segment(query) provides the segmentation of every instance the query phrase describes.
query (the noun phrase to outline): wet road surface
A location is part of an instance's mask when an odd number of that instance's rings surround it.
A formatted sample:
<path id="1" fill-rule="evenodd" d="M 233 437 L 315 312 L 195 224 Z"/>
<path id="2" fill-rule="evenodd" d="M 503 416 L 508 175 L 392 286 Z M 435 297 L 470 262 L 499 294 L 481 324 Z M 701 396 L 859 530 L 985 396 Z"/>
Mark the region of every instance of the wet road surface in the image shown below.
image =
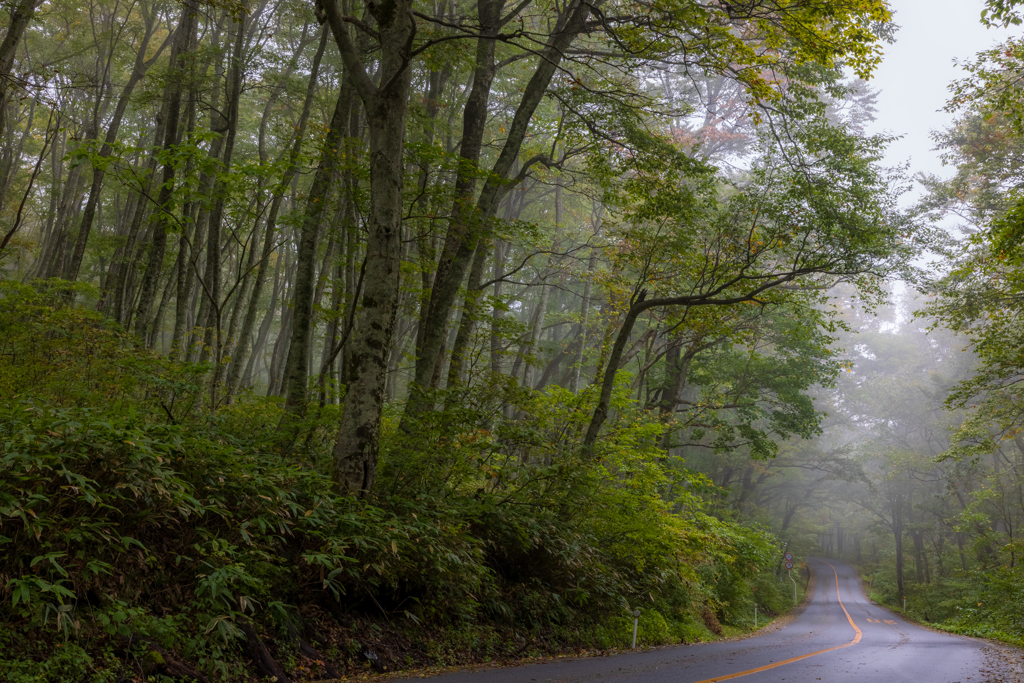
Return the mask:
<path id="1" fill-rule="evenodd" d="M 560 661 L 509 668 L 459 672 L 438 677 L 448 683 L 570 683 L 612 681 L 642 683 L 709 683 L 743 678 L 743 683 L 804 683 L 857 681 L 863 683 L 921 682 L 926 683 L 988 683 L 1019 680 L 998 662 L 1008 659 L 1005 651 L 998 652 L 985 641 L 931 631 L 901 620 L 900 616 L 868 602 L 853 567 L 836 560 L 808 559 L 817 576 L 812 598 L 799 616 L 779 630 L 743 640 L 682 646 L 612 656 Z"/>

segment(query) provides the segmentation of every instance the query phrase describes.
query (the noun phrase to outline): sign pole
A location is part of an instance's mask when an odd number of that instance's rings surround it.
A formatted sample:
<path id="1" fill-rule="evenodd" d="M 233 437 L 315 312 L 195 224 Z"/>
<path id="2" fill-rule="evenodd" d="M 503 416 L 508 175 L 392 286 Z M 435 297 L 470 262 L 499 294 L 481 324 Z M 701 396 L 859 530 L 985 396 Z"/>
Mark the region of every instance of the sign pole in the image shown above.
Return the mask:
<path id="1" fill-rule="evenodd" d="M 797 585 L 792 576 L 792 570 L 794 566 L 794 557 L 792 553 L 786 552 L 784 555 L 785 568 L 789 571 L 789 577 L 794 586 L 794 604 L 796 604 L 798 597 Z"/>

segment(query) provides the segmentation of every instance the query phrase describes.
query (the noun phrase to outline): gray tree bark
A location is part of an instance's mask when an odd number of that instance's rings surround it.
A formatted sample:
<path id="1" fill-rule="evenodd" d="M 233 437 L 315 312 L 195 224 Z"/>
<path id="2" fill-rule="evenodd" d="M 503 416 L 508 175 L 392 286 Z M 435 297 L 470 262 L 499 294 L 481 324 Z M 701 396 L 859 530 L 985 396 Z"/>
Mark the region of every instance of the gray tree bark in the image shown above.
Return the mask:
<path id="1" fill-rule="evenodd" d="M 376 476 L 381 421 L 388 359 L 392 344 L 399 297 L 404 168 L 403 157 L 411 75 L 412 44 L 416 29 L 410 0 L 387 0 L 381 3 L 367 2 L 366 7 L 376 21 L 380 40 L 379 65 L 380 87 L 376 86 L 367 74 L 348 32 L 347 27 L 335 0 L 325 0 L 324 5 L 348 75 L 364 104 L 369 132 L 370 206 L 367 224 L 368 233 L 362 306 L 356 313 L 346 373 L 349 380 L 337 442 L 334 449 L 334 481 L 340 493 L 364 495 L 372 489 Z"/>
<path id="2" fill-rule="evenodd" d="M 307 368 L 310 356 L 310 333 L 313 314 L 314 289 L 316 282 L 316 251 L 324 210 L 329 200 L 336 177 L 340 148 L 347 125 L 354 92 L 347 83 L 342 86 L 323 146 L 311 189 L 308 194 L 301 225 L 296 263 L 296 278 L 292 301 L 293 321 L 288 356 L 285 364 L 282 387 L 285 398 L 285 409 L 279 427 L 282 443 L 292 441 L 291 427 L 296 419 L 304 413 L 308 384 Z"/>
<path id="3" fill-rule="evenodd" d="M 328 32 L 324 29 L 321 34 L 319 45 L 312 64 L 303 105 L 296 128 L 295 138 L 288 154 L 288 164 L 274 191 L 266 223 L 262 252 L 237 343 L 233 352 L 226 390 L 228 396 L 233 395 L 237 390 L 251 339 L 259 306 L 259 302 L 266 279 L 270 258 L 274 248 L 277 221 L 283 199 L 287 190 L 298 170 L 298 163 L 318 80 L 320 66 L 327 42 Z"/>
<path id="4" fill-rule="evenodd" d="M 447 317 L 455 301 L 480 240 L 489 236 L 489 221 L 496 211 L 500 200 L 509 189 L 506 179 L 517 160 L 531 120 L 560 64 L 562 57 L 585 26 L 592 9 L 602 4 L 573 0 L 559 14 L 554 31 L 539 54 L 536 70 L 527 84 L 508 131 L 507 138 L 499 156 L 486 180 L 476 203 L 467 202 L 457 194 L 457 202 L 431 294 L 431 303 L 420 324 L 424 327 L 418 355 L 412 391 L 406 410 L 407 414 L 416 414 L 430 407 L 422 389 L 427 387 L 444 342 Z M 472 114 L 467 104 L 467 118 Z"/>
<path id="5" fill-rule="evenodd" d="M 136 334 L 145 339 L 148 335 L 148 326 L 151 321 L 151 309 L 155 298 L 166 246 L 166 227 L 170 218 L 175 179 L 175 168 L 169 161 L 163 168 L 156 211 L 150 221 L 152 235 L 149 255 L 136 311 Z M 171 77 L 165 92 L 166 114 L 165 134 L 163 145 L 165 149 L 173 148 L 178 138 L 181 96 L 183 88 L 184 72 L 182 57 L 192 45 L 196 27 L 198 10 L 194 0 L 187 0 L 182 15 L 172 47 L 170 65 Z"/>
<path id="6" fill-rule="evenodd" d="M 7 104 L 13 89 L 10 76 L 18 46 L 38 6 L 42 4 L 41 0 L 21 0 L 12 9 L 10 15 L 10 22 L 3 40 L 0 44 L 0 138 L 3 137 L 6 127 L 6 118 Z"/>
<path id="7" fill-rule="evenodd" d="M 99 163 L 94 163 L 92 179 L 88 198 L 79 227 L 74 250 L 64 267 L 63 278 L 73 282 L 77 279 L 88 240 L 96 214 L 105 176 L 105 167 L 103 162 L 110 157 L 125 113 L 132 93 L 150 67 L 156 61 L 173 38 L 175 33 L 169 33 L 163 42 L 154 52 L 150 58 L 146 59 L 149 43 L 157 27 L 157 13 L 155 9 L 148 14 L 144 12 L 145 31 L 137 52 L 131 75 L 123 87 L 108 127 L 104 142 L 98 153 Z"/>

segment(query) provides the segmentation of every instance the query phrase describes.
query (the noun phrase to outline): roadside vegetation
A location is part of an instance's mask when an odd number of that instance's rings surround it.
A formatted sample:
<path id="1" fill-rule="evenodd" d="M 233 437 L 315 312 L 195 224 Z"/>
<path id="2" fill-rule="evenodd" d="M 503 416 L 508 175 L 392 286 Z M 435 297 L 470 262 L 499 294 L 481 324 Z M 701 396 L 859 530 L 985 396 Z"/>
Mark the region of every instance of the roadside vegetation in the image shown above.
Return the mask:
<path id="1" fill-rule="evenodd" d="M 261 665 L 247 648 L 269 647 L 265 676 L 277 665 L 292 680 L 429 666 L 446 666 L 630 646 L 633 607 L 640 608 L 639 643 L 644 646 L 712 639 L 752 628 L 755 599 L 762 618 L 788 610 L 793 594 L 777 579 L 778 545 L 771 533 L 717 518 L 707 510 L 700 477 L 665 471 L 649 449 L 661 426 L 638 412 L 624 423 L 599 463 L 575 458 L 582 429 L 554 431 L 549 425 L 567 423 L 567 407 L 561 396 L 487 389 L 449 418 L 465 420 L 459 444 L 442 443 L 443 426 L 434 427 L 437 442 L 410 449 L 397 427 L 384 430 L 379 494 L 363 501 L 336 494 L 329 475 L 335 409 L 327 407 L 303 424 L 301 445 L 283 455 L 275 445 L 282 401 L 245 393 L 212 415 L 203 409 L 201 378 L 208 368 L 161 359 L 97 313 L 63 304 L 64 289 L 6 284 L 0 302 L 3 352 L 0 364 L 0 505 L 5 597 L 0 638 L 0 678 L 6 681 L 115 680 L 140 676 L 248 681 Z M 498 400 L 516 406 L 516 418 L 493 417 Z M 536 465 L 553 451 L 563 454 L 555 464 Z M 489 435 L 475 427 L 487 420 Z"/>

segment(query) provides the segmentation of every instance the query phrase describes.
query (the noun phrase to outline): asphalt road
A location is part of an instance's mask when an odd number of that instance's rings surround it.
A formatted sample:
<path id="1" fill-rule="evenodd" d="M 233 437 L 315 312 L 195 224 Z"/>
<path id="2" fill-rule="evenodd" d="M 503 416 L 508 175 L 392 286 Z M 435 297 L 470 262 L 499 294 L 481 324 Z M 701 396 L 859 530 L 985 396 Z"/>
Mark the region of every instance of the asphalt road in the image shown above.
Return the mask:
<path id="1" fill-rule="evenodd" d="M 808 561 L 817 575 L 812 599 L 795 619 L 777 631 L 742 640 L 673 647 L 611 656 L 566 660 L 509 668 L 458 672 L 438 677 L 449 683 L 568 683 L 610 681 L 632 681 L 638 683 L 709 683 L 743 678 L 741 683 L 803 683 L 855 681 L 862 683 L 891 683 L 907 681 L 927 683 L 989 683 L 1019 680 L 1006 665 L 1009 658 L 1020 662 L 1020 657 L 990 646 L 986 641 L 935 632 L 908 623 L 895 614 L 869 602 L 852 567 L 839 561 L 813 558 Z"/>

